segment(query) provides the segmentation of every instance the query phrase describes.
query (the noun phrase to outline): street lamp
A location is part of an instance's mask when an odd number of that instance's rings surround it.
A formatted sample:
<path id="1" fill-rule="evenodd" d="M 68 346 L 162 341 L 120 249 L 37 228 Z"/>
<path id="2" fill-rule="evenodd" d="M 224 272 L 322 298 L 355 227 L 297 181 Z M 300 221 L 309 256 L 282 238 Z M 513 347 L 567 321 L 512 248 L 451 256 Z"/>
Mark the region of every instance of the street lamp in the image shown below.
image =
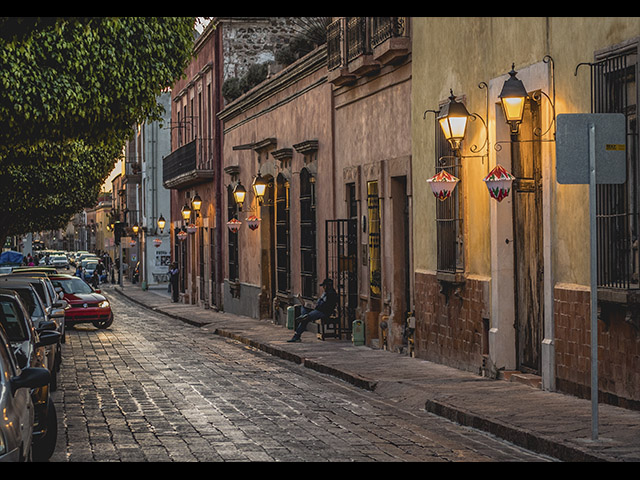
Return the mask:
<path id="1" fill-rule="evenodd" d="M 499 96 L 505 117 L 508 124 L 510 125 L 512 134 L 518 134 L 519 126 L 523 119 L 525 103 L 528 96 L 527 90 L 524 86 L 523 82 L 516 77 L 517 72 L 514 70 L 515 64 L 512 64 L 512 70 L 509 72 L 510 78 L 505 81 L 501 94 Z"/>
<path id="2" fill-rule="evenodd" d="M 243 185 L 239 182 L 238 182 L 233 191 L 233 193 L 234 199 L 240 210 L 241 211 L 242 210 L 242 206 L 245 200 L 246 194 L 246 190 Z"/>
<path id="3" fill-rule="evenodd" d="M 456 100 L 451 89 L 451 94 L 449 98 L 449 102 L 443 106 L 437 118 L 445 137 L 456 152 L 460 150 L 460 145 L 465 136 L 468 120 L 470 115 L 464 104 Z"/>
<path id="4" fill-rule="evenodd" d="M 196 215 L 197 216 L 201 209 L 202 204 L 202 200 L 198 194 L 196 193 L 193 199 L 192 198 L 191 206 Z"/>
<path id="5" fill-rule="evenodd" d="M 161 214 L 158 220 L 157 219 L 157 224 L 162 234 L 162 232 L 166 224 L 166 221 L 162 214 Z"/>
<path id="6" fill-rule="evenodd" d="M 185 222 L 188 222 L 191 217 L 192 211 L 188 204 L 185 203 L 181 210 L 181 214 Z"/>
<path id="7" fill-rule="evenodd" d="M 259 204 L 261 204 L 267 188 L 267 183 L 259 172 L 254 179 L 252 186 L 255 195 L 258 200 Z"/>
<path id="8" fill-rule="evenodd" d="M 137 235 L 138 235 L 139 230 L 139 226 L 138 226 L 137 222 L 133 225 L 132 229 L 134 234 Z"/>

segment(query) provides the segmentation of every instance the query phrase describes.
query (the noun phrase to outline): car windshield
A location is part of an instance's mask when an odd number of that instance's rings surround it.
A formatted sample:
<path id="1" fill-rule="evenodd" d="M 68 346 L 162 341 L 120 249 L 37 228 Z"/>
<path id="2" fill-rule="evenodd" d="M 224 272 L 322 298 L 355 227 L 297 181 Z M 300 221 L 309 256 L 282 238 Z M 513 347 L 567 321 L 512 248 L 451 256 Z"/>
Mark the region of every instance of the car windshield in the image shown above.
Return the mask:
<path id="1" fill-rule="evenodd" d="M 73 277 L 71 278 L 55 278 L 51 279 L 54 286 L 62 288 L 63 292 L 66 294 L 84 294 L 91 293 L 93 291 L 89 285 L 81 279 L 77 277 Z"/>
<path id="2" fill-rule="evenodd" d="M 16 301 L 7 297 L 2 297 L 0 300 L 0 323 L 4 328 L 8 336 L 10 341 L 23 341 L 28 339 L 28 334 L 18 305 Z"/>

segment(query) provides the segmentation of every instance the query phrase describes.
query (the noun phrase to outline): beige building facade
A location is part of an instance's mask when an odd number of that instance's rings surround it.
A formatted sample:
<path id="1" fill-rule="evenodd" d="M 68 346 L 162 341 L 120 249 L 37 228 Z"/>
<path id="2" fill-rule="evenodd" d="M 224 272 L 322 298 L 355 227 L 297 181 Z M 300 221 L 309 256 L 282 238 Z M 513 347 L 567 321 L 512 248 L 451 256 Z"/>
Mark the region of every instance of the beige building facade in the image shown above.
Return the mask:
<path id="1" fill-rule="evenodd" d="M 591 17 L 443 18 L 417 17 L 413 19 L 412 128 L 416 329 L 416 356 L 497 377 L 513 369 L 541 376 L 543 388 L 586 395 L 590 384 L 589 299 L 590 278 L 588 185 L 560 185 L 556 178 L 557 115 L 579 113 L 623 113 L 627 122 L 628 183 L 618 189 L 603 187 L 599 189 L 599 321 L 599 388 L 612 403 L 633 403 L 640 400 L 639 338 L 636 299 L 638 284 L 637 253 L 638 200 L 636 195 L 638 152 L 635 110 L 637 101 L 637 45 L 640 33 L 638 18 Z M 459 152 L 451 151 L 436 122 L 452 93 L 473 114 Z M 506 121 L 499 98 L 512 70 L 529 93 L 523 119 L 515 134 Z M 509 196 L 498 202 L 490 197 L 484 178 L 499 164 L 515 178 Z M 448 201 L 437 200 L 426 182 L 443 168 L 460 180 Z M 613 215 L 621 219 L 618 224 L 606 223 Z"/>

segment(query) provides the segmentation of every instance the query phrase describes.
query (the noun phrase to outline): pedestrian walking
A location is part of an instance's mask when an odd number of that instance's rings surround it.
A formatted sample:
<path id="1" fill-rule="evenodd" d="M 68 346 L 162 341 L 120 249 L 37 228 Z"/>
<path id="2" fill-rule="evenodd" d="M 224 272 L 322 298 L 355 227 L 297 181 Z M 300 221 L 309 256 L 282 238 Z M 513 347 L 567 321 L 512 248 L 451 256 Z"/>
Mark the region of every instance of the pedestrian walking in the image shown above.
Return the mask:
<path id="1" fill-rule="evenodd" d="M 179 295 L 178 297 L 178 287 L 179 271 L 177 262 L 173 262 L 170 272 L 170 279 L 171 287 L 172 299 L 173 303 L 178 302 Z"/>
<path id="2" fill-rule="evenodd" d="M 308 323 L 316 320 L 325 318 L 331 315 L 337 306 L 338 300 L 338 296 L 336 291 L 333 286 L 333 281 L 327 277 L 321 284 L 325 290 L 324 292 L 318 301 L 315 308 L 310 310 L 302 306 L 302 315 L 296 318 L 296 322 L 300 322 L 299 323 L 293 336 L 288 342 L 300 342 L 302 333 L 306 330 Z"/>

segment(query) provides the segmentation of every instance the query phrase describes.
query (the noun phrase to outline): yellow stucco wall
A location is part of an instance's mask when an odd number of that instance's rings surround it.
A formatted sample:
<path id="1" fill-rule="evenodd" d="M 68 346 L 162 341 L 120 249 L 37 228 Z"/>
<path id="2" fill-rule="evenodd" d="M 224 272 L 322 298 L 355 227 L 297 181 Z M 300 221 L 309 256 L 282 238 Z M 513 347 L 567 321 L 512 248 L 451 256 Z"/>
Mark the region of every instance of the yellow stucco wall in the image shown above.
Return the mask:
<path id="1" fill-rule="evenodd" d="M 544 55 L 551 55 L 555 65 L 556 113 L 588 113 L 590 109 L 590 80 L 587 66 L 575 76 L 574 72 L 579 63 L 593 61 L 595 51 L 623 42 L 640 35 L 640 18 L 560 17 L 556 18 L 538 17 L 462 17 L 415 17 L 413 21 L 412 128 L 414 213 L 414 258 L 416 270 L 436 270 L 435 200 L 425 181 L 435 173 L 434 158 L 434 115 L 429 113 L 423 121 L 424 110 L 435 109 L 449 96 L 450 88 L 458 96 L 464 96 L 467 109 L 485 117 L 486 92 L 477 85 L 507 74 L 514 62 L 517 70 L 542 61 Z M 589 283 L 588 236 L 588 188 L 583 186 L 554 185 L 552 191 L 552 205 L 549 212 L 552 231 L 551 247 L 555 281 L 583 284 Z M 495 152 L 492 145 L 489 150 L 489 159 L 463 158 L 463 178 L 466 272 L 472 274 L 491 275 L 490 200 L 482 179 L 489 165 L 495 165 Z M 478 121 L 469 126 L 467 145 L 484 143 L 484 133 Z M 495 136 L 496 124 L 489 122 L 490 138 Z M 489 98 L 490 109 L 495 108 L 496 98 Z M 555 163 L 552 172 L 555 182 Z"/>

